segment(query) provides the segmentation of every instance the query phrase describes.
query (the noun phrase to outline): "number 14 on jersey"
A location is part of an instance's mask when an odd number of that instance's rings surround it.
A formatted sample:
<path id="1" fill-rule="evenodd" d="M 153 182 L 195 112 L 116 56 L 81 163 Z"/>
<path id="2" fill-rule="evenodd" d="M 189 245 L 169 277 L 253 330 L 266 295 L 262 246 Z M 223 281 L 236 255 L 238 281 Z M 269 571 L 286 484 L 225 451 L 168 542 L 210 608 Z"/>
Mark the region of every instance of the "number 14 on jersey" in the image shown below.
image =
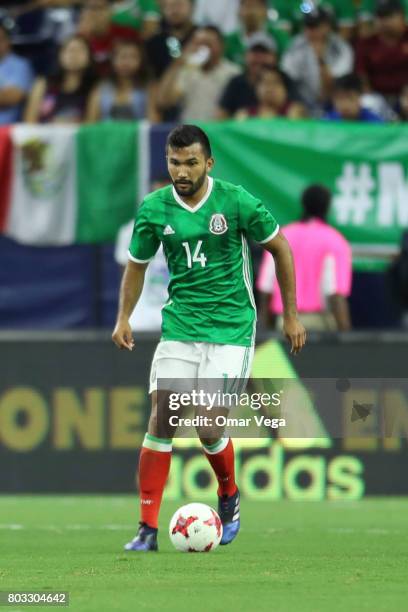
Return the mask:
<path id="1" fill-rule="evenodd" d="M 187 257 L 187 267 L 192 269 L 193 263 L 200 263 L 201 267 L 205 267 L 206 265 L 207 259 L 204 253 L 200 251 L 203 241 L 199 240 L 196 245 L 193 255 L 192 255 L 189 243 L 187 242 L 183 242 L 182 245 L 185 248 Z"/>

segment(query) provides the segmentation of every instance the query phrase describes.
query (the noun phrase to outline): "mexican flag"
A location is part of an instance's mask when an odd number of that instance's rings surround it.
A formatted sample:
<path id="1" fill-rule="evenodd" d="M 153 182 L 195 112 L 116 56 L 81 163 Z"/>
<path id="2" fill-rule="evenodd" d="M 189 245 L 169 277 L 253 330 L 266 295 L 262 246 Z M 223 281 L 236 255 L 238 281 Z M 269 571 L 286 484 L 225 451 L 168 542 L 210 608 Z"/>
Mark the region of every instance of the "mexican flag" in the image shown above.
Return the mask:
<path id="1" fill-rule="evenodd" d="M 115 240 L 118 229 L 133 217 L 138 198 L 140 134 L 144 131 L 142 124 L 130 123 L 104 123 L 84 126 L 54 125 L 49 126 L 21 124 L 0 129 L 0 232 L 22 243 L 41 246 L 110 241 Z"/>

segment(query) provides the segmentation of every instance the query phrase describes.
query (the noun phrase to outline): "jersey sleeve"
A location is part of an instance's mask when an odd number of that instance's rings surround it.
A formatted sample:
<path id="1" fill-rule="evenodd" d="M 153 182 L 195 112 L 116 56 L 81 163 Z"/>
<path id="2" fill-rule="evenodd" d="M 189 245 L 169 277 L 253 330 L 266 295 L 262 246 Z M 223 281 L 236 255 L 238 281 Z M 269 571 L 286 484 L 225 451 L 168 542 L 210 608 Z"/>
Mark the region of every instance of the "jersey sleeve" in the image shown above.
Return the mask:
<path id="1" fill-rule="evenodd" d="M 240 229 L 245 231 L 249 238 L 261 244 L 265 243 L 274 238 L 277 234 L 279 230 L 279 225 L 266 205 L 242 188 L 241 187 L 240 202 L 240 221 L 241 225 Z"/>
<path id="2" fill-rule="evenodd" d="M 160 245 L 160 239 L 155 235 L 154 226 L 149 221 L 145 203 L 142 203 L 139 208 L 137 213 L 132 236 L 128 252 L 128 258 L 136 263 L 147 263 L 154 257 Z"/>

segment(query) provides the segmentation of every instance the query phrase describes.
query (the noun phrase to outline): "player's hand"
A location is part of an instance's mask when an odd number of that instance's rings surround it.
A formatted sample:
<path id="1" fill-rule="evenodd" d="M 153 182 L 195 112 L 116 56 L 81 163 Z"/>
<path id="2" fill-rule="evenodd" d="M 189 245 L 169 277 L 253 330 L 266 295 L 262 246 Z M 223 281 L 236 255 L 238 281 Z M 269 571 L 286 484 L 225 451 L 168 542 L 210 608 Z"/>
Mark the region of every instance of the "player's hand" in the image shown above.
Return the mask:
<path id="1" fill-rule="evenodd" d="M 298 354 L 303 347 L 306 341 L 306 331 L 304 327 L 300 321 L 295 317 L 289 318 L 284 318 L 283 329 L 284 334 L 291 344 L 291 353 Z"/>
<path id="2" fill-rule="evenodd" d="M 113 341 L 119 349 L 127 349 L 130 351 L 132 351 L 134 347 L 134 341 L 131 328 L 128 321 L 119 320 L 116 324 L 115 328 L 112 334 L 112 339 Z"/>

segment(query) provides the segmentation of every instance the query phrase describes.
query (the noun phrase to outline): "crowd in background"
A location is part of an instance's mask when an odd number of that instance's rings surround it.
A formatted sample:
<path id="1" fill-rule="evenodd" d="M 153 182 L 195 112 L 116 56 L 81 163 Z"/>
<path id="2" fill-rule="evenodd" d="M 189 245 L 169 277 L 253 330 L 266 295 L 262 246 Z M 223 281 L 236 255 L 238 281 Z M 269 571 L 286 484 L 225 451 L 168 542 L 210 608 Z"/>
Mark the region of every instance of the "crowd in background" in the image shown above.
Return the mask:
<path id="1" fill-rule="evenodd" d="M 408 0 L 323 0 L 319 1 L 281 0 L 30 0 L 7 0 L 0 13 L 0 123 L 95 122 L 109 120 L 191 121 L 251 117 L 323 118 L 327 120 L 357 120 L 369 122 L 408 120 Z"/>

